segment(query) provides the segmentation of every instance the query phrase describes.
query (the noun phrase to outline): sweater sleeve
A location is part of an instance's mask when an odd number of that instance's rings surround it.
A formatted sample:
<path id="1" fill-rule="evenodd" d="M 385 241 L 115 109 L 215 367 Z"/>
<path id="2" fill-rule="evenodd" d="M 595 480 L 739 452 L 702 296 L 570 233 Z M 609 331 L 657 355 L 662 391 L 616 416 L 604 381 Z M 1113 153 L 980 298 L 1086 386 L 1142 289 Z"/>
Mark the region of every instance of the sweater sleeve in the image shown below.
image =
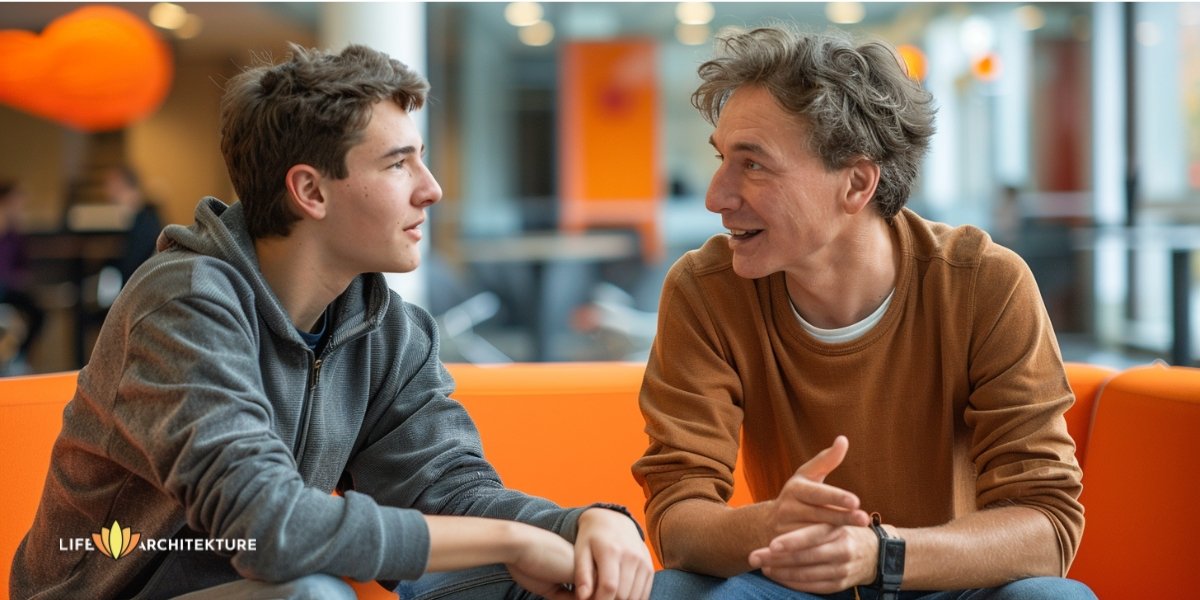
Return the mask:
<path id="1" fill-rule="evenodd" d="M 663 516 L 682 500 L 697 499 L 719 503 L 727 503 L 733 492 L 733 472 L 739 448 L 739 435 L 743 417 L 741 404 L 742 386 L 733 367 L 726 358 L 728 354 L 690 268 L 690 257 L 685 256 L 670 271 L 664 283 L 657 332 L 648 363 L 639 399 L 650 443 L 644 455 L 633 466 L 633 473 L 647 497 L 646 510 L 648 533 L 661 559 L 667 540 L 662 539 L 660 527 Z"/>
<path id="2" fill-rule="evenodd" d="M 1061 560 L 1061 571 L 1065 574 L 1076 552 L 1082 534 L 1084 518 L 1079 498 L 1082 472 L 1074 456 L 1074 444 L 1067 431 L 1063 414 L 1074 402 L 1053 331 L 1031 272 L 1018 256 L 995 245 L 983 258 L 971 296 L 974 316 L 969 362 L 970 395 L 964 419 L 973 430 L 971 453 L 978 476 L 976 486 L 978 508 L 1001 505 L 1027 506 L 1045 514 L 1056 531 Z"/>
<path id="3" fill-rule="evenodd" d="M 428 555 L 428 530 L 419 512 L 383 507 L 365 495 L 349 494 L 344 498 L 304 485 L 289 447 L 272 429 L 273 411 L 262 384 L 252 312 L 235 304 L 250 296 L 220 283 L 147 309 L 128 330 L 127 352 L 113 408 L 115 427 L 108 440 L 111 455 L 173 497 L 181 505 L 190 527 L 219 539 L 254 539 L 257 548 L 233 553 L 232 564 L 243 577 L 280 582 L 313 573 L 325 573 L 362 580 L 412 578 L 423 572 Z"/>
<path id="4" fill-rule="evenodd" d="M 364 435 L 347 469 L 352 487 L 386 505 L 414 508 L 426 514 L 486 517 L 519 521 L 553 531 L 573 542 L 578 518 L 583 509 L 564 509 L 549 501 L 506 488 L 484 454 L 478 430 L 463 406 L 451 397 L 455 383 L 438 357 L 438 341 L 435 322 L 423 309 L 405 303 L 405 322 L 401 340 L 394 340 L 402 353 L 393 366 L 393 373 L 382 401 L 367 414 Z"/>

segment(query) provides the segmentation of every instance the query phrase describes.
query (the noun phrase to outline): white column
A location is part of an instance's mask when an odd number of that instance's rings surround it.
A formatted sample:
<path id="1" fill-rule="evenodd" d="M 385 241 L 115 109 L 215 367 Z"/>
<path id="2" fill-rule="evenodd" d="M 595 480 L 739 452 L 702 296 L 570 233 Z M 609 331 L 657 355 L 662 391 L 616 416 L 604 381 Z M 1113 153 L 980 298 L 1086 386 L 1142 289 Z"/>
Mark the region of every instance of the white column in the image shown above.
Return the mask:
<path id="1" fill-rule="evenodd" d="M 363 3 L 355 2 L 323 2 L 321 6 L 318 34 L 318 44 L 321 48 L 337 51 L 352 43 L 362 44 L 384 52 L 428 78 L 426 42 L 426 8 L 424 3 L 414 2 Z M 407 301 L 425 307 L 427 298 L 428 279 L 422 267 L 412 274 L 385 274 L 390 287 L 399 293 Z M 429 146 L 427 121 L 424 110 L 413 115 Z M 427 256 L 430 250 L 429 237 L 431 230 L 427 222 L 423 227 L 424 238 L 421 243 L 421 253 Z"/>
<path id="2" fill-rule="evenodd" d="M 1125 220 L 1125 156 L 1126 138 L 1124 42 L 1122 6 L 1115 3 L 1094 4 L 1092 45 L 1093 57 L 1093 207 L 1096 224 L 1102 226 L 1121 226 Z M 1127 290 L 1127 253 L 1118 236 L 1101 236 L 1096 241 L 1094 257 L 1095 330 L 1098 340 L 1107 345 L 1115 345 L 1121 341 L 1124 320 L 1122 312 Z"/>

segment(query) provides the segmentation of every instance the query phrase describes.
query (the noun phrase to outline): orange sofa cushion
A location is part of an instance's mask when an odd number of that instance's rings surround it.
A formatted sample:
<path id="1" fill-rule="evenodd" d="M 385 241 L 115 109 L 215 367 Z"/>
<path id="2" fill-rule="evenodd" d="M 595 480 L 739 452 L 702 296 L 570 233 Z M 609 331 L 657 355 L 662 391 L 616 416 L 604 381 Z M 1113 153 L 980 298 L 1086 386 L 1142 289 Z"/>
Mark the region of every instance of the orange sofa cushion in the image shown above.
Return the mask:
<path id="1" fill-rule="evenodd" d="M 1100 598 L 1141 598 L 1186 596 L 1186 580 L 1197 564 L 1194 544 L 1200 531 L 1193 511 L 1200 493 L 1200 448 L 1196 445 L 1200 427 L 1200 368 L 1152 366 L 1131 369 L 1115 375 L 1102 390 L 1094 412 L 1081 500 L 1086 510 L 1085 532 L 1070 576 L 1087 583 Z"/>

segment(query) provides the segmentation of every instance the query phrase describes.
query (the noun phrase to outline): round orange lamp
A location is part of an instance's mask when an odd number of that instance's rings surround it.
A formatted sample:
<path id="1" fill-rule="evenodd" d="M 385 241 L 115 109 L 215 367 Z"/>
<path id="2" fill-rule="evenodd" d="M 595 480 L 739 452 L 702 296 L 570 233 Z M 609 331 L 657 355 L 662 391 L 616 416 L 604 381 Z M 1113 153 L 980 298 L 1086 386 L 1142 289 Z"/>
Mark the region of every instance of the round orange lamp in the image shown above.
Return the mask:
<path id="1" fill-rule="evenodd" d="M 125 10 L 110 6 L 94 5 L 81 8 L 56 19 L 40 35 L 20 30 L 0 30 L 0 101 L 21 110 L 79 129 L 92 132 L 119 129 L 150 114 L 160 106 L 169 91 L 174 71 L 169 48 L 145 22 Z"/>
<path id="2" fill-rule="evenodd" d="M 908 76 L 912 79 L 918 81 L 923 81 L 927 73 L 927 62 L 925 54 L 916 46 L 909 44 L 900 44 L 896 49 L 907 70 Z"/>

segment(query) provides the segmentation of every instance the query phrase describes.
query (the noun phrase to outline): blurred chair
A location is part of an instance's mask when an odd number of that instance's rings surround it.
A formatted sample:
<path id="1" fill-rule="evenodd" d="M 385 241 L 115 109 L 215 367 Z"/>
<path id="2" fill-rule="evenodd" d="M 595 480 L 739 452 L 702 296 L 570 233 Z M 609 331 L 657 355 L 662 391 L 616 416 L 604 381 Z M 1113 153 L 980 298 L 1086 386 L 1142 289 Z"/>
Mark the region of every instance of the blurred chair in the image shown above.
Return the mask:
<path id="1" fill-rule="evenodd" d="M 1200 532 L 1193 510 L 1200 495 L 1200 445 L 1196 442 L 1200 429 L 1200 369 L 1156 365 L 1129 369 L 1111 378 L 1100 392 L 1094 412 L 1081 502 L 1085 505 L 1087 518 L 1083 540 L 1069 576 L 1087 582 L 1100 598 L 1176 597 L 1190 595 L 1180 587 L 1197 564 L 1194 544 Z"/>
<path id="2" fill-rule="evenodd" d="M 474 364 L 509 363 L 513 360 L 490 342 L 475 332 L 475 326 L 490 319 L 498 313 L 500 308 L 500 301 L 497 295 L 489 291 L 483 291 L 448 309 L 438 317 L 441 327 L 444 339 L 452 342 L 460 355 L 467 361 Z"/>

